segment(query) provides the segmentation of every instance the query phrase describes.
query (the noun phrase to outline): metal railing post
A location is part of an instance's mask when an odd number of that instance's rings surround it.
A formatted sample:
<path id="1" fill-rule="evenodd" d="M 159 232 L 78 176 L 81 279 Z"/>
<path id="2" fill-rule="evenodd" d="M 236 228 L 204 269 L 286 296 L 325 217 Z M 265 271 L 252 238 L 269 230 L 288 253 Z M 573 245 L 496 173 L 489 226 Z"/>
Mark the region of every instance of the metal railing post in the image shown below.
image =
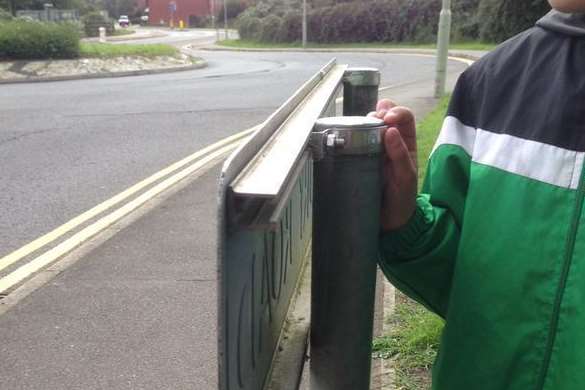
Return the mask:
<path id="1" fill-rule="evenodd" d="M 375 110 L 378 97 L 378 90 L 380 82 L 380 72 L 374 68 L 349 68 L 346 72 L 343 81 L 344 98 L 343 103 L 343 116 L 363 116 Z"/>
<path id="2" fill-rule="evenodd" d="M 371 353 L 376 275 L 382 179 L 382 132 L 386 128 L 380 119 L 354 116 L 321 119 L 317 121 L 311 139 L 314 154 L 313 245 L 311 327 L 311 390 L 368 390 L 370 385 Z M 374 85 L 358 86 L 350 82 L 351 90 L 349 97 L 366 96 L 375 104 L 372 92 L 365 93 Z M 347 112 L 364 112 L 374 110 L 371 106 L 366 107 L 361 101 L 352 100 L 353 104 Z"/>

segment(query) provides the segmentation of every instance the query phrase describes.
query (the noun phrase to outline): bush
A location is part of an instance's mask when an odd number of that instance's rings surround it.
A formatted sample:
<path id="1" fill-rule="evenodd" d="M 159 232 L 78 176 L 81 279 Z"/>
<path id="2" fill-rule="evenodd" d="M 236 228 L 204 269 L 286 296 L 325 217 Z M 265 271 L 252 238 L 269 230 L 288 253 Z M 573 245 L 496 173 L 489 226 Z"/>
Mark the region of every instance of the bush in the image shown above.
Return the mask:
<path id="1" fill-rule="evenodd" d="M 340 2 L 342 1 L 322 0 L 309 11 L 308 20 L 308 34 L 310 42 L 325 43 L 356 42 L 403 42 L 430 43 L 436 40 L 441 1 L 435 0 L 379 0 Z M 482 40 L 486 42 L 500 42 L 533 25 L 535 21 L 547 12 L 549 8 L 546 0 L 513 1 L 509 0 L 457 0 L 453 5 L 452 41 Z M 264 0 L 249 8 L 240 15 L 240 36 L 244 39 L 260 40 L 266 42 L 294 42 L 300 40 L 301 32 L 301 14 L 293 4 L 299 5 L 300 1 Z M 276 36 L 272 34 L 276 25 L 278 16 L 282 20 Z M 266 29 L 266 33 L 258 31 L 258 17 L 262 25 L 262 30 Z"/>
<path id="2" fill-rule="evenodd" d="M 480 1 L 481 0 L 459 0 L 453 4 L 452 13 L 453 17 L 452 22 L 452 35 L 451 37 L 453 41 L 470 41 L 479 39 L 479 22 L 477 17 L 477 13 Z"/>
<path id="3" fill-rule="evenodd" d="M 280 42 L 296 42 L 302 40 L 302 13 L 297 11 L 288 11 L 283 17 L 282 22 L 278 31 L 277 36 L 277 40 Z"/>
<path id="4" fill-rule="evenodd" d="M 210 24 L 210 18 L 206 16 L 189 15 L 188 24 L 190 28 L 196 27 L 200 28 L 209 26 Z"/>
<path id="5" fill-rule="evenodd" d="M 310 42 L 322 43 L 390 41 L 430 42 L 434 41 L 436 33 L 440 8 L 440 3 L 435 0 L 371 0 L 373 1 L 345 2 L 327 7 L 322 7 L 310 10 L 308 17 L 308 33 Z M 259 2 L 257 6 L 249 8 L 239 18 L 239 28 L 242 39 L 255 39 L 265 42 L 281 41 L 286 42 L 293 42 L 301 39 L 301 15 L 299 11 L 289 10 L 281 14 L 279 10 L 285 9 L 278 3 Z M 262 31 L 254 38 L 251 27 L 256 18 L 260 18 L 262 25 Z"/>
<path id="6" fill-rule="evenodd" d="M 254 6 L 246 8 L 241 15 L 262 18 L 266 17 L 270 15 L 274 15 L 282 17 L 288 12 L 301 9 L 301 0 L 265 0 L 257 2 Z"/>
<path id="7" fill-rule="evenodd" d="M 550 8 L 546 0 L 513 1 L 501 0 L 482 0 L 480 4 L 477 16 L 480 24 L 479 33 L 480 39 L 484 41 L 501 42 L 528 28 L 532 27 L 536 21 L 548 12 Z"/>
<path id="8" fill-rule="evenodd" d="M 9 21 L 13 19 L 13 17 L 11 13 L 7 11 L 2 8 L 0 8 L 0 22 Z"/>
<path id="9" fill-rule="evenodd" d="M 5 59 L 44 59 L 75 58 L 79 56 L 79 50 L 80 34 L 75 26 L 65 23 L 46 23 L 15 20 L 16 21 L 5 22 L 0 24 L 0 58 Z"/>
<path id="10" fill-rule="evenodd" d="M 99 12 L 91 12 L 82 17 L 82 22 L 84 26 L 84 32 L 87 37 L 95 37 L 99 36 L 99 27 L 105 27 L 108 35 L 112 34 L 114 31 L 114 23 L 111 19 L 110 21 Z"/>
<path id="11" fill-rule="evenodd" d="M 238 30 L 240 38 L 246 40 L 258 40 L 262 25 L 261 19 L 253 16 L 241 15 L 238 19 Z"/>
<path id="12" fill-rule="evenodd" d="M 262 42 L 278 42 L 278 34 L 281 28 L 282 23 L 282 19 L 278 16 L 274 15 L 270 15 L 262 19 L 260 32 L 258 38 Z"/>
<path id="13" fill-rule="evenodd" d="M 227 10 L 227 19 L 233 19 L 237 17 L 245 10 L 246 6 L 245 4 L 239 1 L 227 0 L 226 6 Z M 219 10 L 217 16 L 218 20 L 224 20 L 224 9 L 223 3 L 219 6 Z"/>
<path id="14" fill-rule="evenodd" d="M 369 2 L 359 2 L 343 3 L 330 7 L 326 7 L 314 10 L 309 14 L 309 33 L 311 41 L 323 43 L 348 42 L 371 42 L 375 41 L 392 42 L 408 41 L 413 42 L 428 42 L 433 41 L 436 33 L 440 3 L 433 0 L 376 0 Z"/>

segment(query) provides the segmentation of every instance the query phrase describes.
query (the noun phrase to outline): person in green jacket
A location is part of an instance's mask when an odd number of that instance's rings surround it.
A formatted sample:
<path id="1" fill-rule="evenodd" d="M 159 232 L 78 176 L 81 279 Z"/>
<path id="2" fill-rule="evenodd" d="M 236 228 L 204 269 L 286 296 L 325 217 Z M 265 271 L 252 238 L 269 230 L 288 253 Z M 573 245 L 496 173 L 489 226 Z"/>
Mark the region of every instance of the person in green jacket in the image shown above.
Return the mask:
<path id="1" fill-rule="evenodd" d="M 553 10 L 537 22 L 536 26 L 507 41 L 466 70 L 458 79 L 441 132 L 428 162 L 427 174 L 421 193 L 417 195 L 416 143 L 415 119 L 410 111 L 387 100 L 379 101 L 375 115 L 390 125 L 384 136 L 387 159 L 385 168 L 386 180 L 383 208 L 380 265 L 386 276 L 399 288 L 446 319 L 441 345 L 433 371 L 433 390 L 584 390 L 585 384 L 585 168 L 585 0 L 549 0 Z"/>

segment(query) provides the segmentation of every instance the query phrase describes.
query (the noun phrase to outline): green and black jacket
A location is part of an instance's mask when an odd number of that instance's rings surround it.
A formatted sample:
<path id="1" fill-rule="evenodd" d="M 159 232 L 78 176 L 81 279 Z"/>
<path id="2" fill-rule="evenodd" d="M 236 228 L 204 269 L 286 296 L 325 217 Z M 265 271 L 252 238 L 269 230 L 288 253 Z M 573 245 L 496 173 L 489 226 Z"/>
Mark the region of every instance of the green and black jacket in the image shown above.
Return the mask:
<path id="1" fill-rule="evenodd" d="M 398 287 L 446 319 L 441 348 L 433 372 L 433 390 L 585 390 L 585 211 L 583 206 L 585 194 L 585 15 L 567 15 L 552 11 L 532 28 L 506 42 L 465 71 L 459 79 L 440 135 L 429 161 L 427 175 L 415 214 L 407 225 L 398 231 L 383 234 L 380 264 L 388 278 Z"/>

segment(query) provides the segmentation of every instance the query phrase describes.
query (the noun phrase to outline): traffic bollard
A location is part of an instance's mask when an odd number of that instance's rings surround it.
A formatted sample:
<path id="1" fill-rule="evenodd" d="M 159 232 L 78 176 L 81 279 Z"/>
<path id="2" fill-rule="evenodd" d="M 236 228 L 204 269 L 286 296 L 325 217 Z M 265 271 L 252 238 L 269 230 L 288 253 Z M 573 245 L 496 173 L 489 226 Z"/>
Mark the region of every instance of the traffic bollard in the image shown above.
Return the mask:
<path id="1" fill-rule="evenodd" d="M 312 133 L 311 142 L 314 158 L 313 249 L 310 365 L 312 390 L 368 390 L 370 385 L 371 353 L 381 199 L 383 178 L 382 174 L 383 154 L 382 135 L 386 127 L 381 119 L 364 117 L 337 117 L 318 120 Z"/>
<path id="2" fill-rule="evenodd" d="M 99 42 L 101 43 L 105 43 L 106 41 L 106 31 L 105 27 L 100 27 L 98 28 L 99 36 Z"/>
<path id="3" fill-rule="evenodd" d="M 380 72 L 374 68 L 349 68 L 345 73 L 343 80 L 344 99 L 343 102 L 343 116 L 362 116 L 366 115 L 371 111 L 375 110 L 378 97 L 378 90 L 380 82 Z"/>

